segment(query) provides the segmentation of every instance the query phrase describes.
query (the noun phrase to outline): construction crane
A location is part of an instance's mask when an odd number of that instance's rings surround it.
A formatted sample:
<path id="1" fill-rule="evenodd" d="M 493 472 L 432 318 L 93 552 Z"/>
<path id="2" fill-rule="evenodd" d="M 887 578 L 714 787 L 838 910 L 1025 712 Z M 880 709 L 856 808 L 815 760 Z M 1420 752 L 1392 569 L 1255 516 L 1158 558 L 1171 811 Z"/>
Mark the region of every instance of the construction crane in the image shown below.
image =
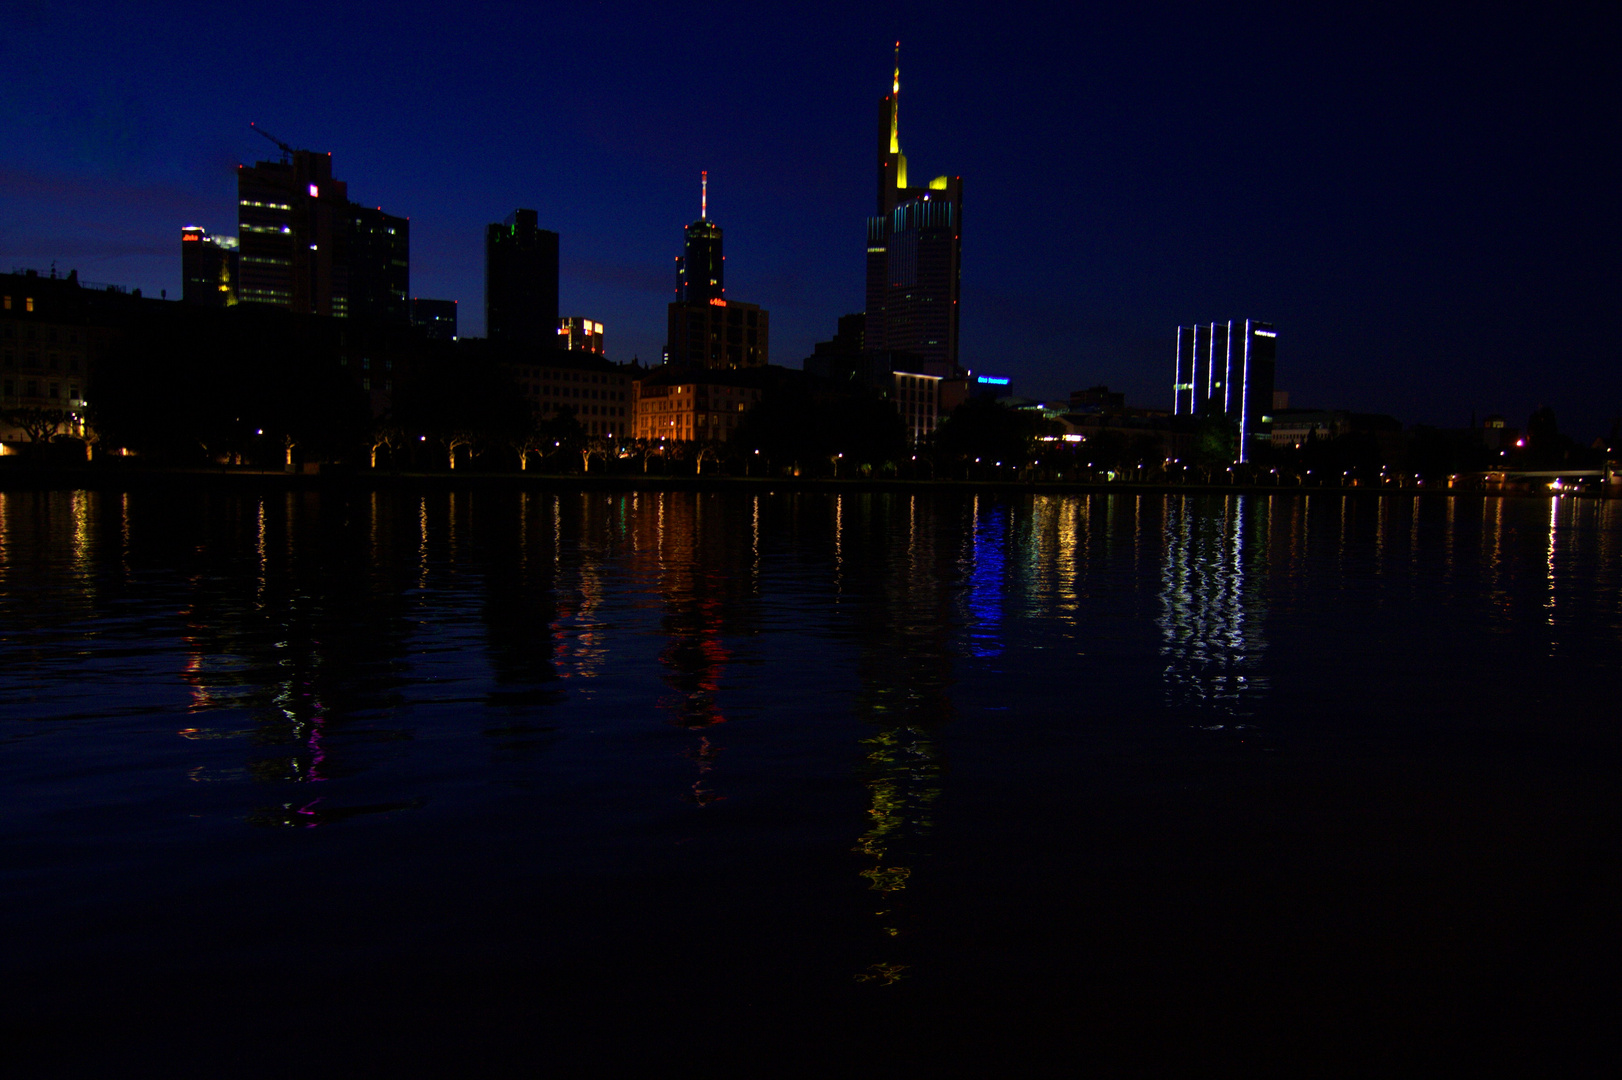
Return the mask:
<path id="1" fill-rule="evenodd" d="M 290 156 L 295 152 L 293 147 L 260 128 L 251 121 L 249 127 L 278 146 L 282 153 L 282 163 L 288 163 Z"/>

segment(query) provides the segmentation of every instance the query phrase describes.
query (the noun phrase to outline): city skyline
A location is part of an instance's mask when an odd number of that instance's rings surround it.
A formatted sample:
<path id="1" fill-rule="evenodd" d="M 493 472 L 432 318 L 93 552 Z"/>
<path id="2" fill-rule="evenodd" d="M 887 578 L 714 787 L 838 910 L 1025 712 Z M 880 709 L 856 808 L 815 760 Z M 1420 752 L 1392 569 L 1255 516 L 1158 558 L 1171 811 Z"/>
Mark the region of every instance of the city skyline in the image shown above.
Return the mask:
<path id="1" fill-rule="evenodd" d="M 70 21 L 44 7 L 25 9 L 0 52 L 17 77 L 4 91 L 10 130 L 0 162 L 0 262 L 181 295 L 175 233 L 192 223 L 219 235 L 231 228 L 236 167 L 264 157 L 252 120 L 304 147 L 333 152 L 339 173 L 372 203 L 412 219 L 412 294 L 460 301 L 465 335 L 482 335 L 482 226 L 523 205 L 560 236 L 561 306 L 593 313 L 614 330 L 613 360 L 656 360 L 664 334 L 672 231 L 691 219 L 691 176 L 707 168 L 721 195 L 709 212 L 727 223 L 735 293 L 773 310 L 776 362 L 793 366 L 862 302 L 863 267 L 851 256 L 871 197 L 872 100 L 887 86 L 894 39 L 907 51 L 909 154 L 973 182 L 963 260 L 961 362 L 1012 376 L 1016 392 L 1046 397 L 1105 382 L 1142 404 L 1169 407 L 1164 375 L 1175 327 L 1246 312 L 1289 333 L 1279 384 L 1297 404 L 1388 411 L 1410 421 L 1462 426 L 1471 413 L 1523 416 L 1543 403 L 1579 438 L 1600 433 L 1622 397 L 1605 326 L 1616 290 L 1614 176 L 1595 34 L 1548 19 L 1529 29 L 1483 15 L 1465 27 L 1423 15 L 1356 23 L 1248 10 L 1167 20 L 1116 13 L 998 21 L 927 19 L 902 6 L 872 16 L 841 8 L 804 25 L 778 14 L 755 52 L 737 54 L 700 88 L 670 81 L 682 44 L 731 18 L 724 7 L 687 25 L 657 14 L 628 29 L 582 16 L 478 16 L 446 33 L 364 26 L 366 37 L 390 44 L 357 58 L 342 44 L 363 25 L 342 9 L 309 41 L 254 34 L 233 14 L 182 5 L 152 16 Z M 166 99 L 162 74 L 177 50 L 242 73 L 231 93 Z M 592 62 L 563 56 L 547 76 L 509 60 L 523 39 L 552 32 L 600 43 Z M 254 66 L 278 48 L 291 51 L 303 81 Z"/>

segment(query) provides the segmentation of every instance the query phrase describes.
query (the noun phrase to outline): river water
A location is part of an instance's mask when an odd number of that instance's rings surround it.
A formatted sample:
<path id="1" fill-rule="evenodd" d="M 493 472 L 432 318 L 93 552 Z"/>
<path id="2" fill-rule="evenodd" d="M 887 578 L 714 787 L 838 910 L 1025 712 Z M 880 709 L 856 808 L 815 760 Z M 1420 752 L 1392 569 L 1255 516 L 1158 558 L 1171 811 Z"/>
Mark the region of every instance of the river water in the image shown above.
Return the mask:
<path id="1" fill-rule="evenodd" d="M 882 1069 L 907 1076 L 972 1063 L 993 1075 L 1198 1066 L 1380 1067 L 1516 1061 L 1582 1071 L 1610 1023 L 1596 988 L 1615 985 L 1617 690 L 1622 648 L 1622 506 L 1569 499 L 561 491 L 0 493 L 0 834 L 8 931 L 6 1041 L 40 1070 L 126 1072 L 137 1059 L 173 1075 L 579 1075 L 628 1069 L 770 1075 Z"/>

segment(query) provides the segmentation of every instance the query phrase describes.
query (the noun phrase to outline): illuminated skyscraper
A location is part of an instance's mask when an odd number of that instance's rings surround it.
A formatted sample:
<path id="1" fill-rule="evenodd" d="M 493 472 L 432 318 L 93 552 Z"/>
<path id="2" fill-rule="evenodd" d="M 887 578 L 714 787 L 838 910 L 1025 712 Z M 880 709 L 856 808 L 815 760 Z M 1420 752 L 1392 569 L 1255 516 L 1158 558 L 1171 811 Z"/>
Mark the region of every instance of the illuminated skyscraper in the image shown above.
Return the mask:
<path id="1" fill-rule="evenodd" d="M 677 257 L 677 279 L 676 292 L 678 301 L 687 304 L 702 304 L 725 296 L 723 238 L 722 229 L 707 217 L 707 171 L 701 173 L 701 216 L 685 229 L 684 254 Z"/>
<path id="2" fill-rule="evenodd" d="M 239 301 L 285 307 L 301 313 L 343 317 L 347 314 L 347 276 L 336 252 L 348 222 L 347 184 L 333 178 L 331 154 L 294 149 L 279 162 L 264 161 L 238 168 L 240 268 Z"/>
<path id="3" fill-rule="evenodd" d="M 552 349 L 557 346 L 558 308 L 558 233 L 537 228 L 537 211 L 519 208 L 500 223 L 487 226 L 485 293 L 486 334 L 489 340 L 531 348 Z"/>
<path id="4" fill-rule="evenodd" d="M 331 154 L 299 150 L 273 139 L 284 149 L 281 162 L 264 161 L 238 168 L 239 262 L 237 296 L 239 302 L 269 304 L 304 313 L 408 324 L 409 248 L 407 219 L 349 202 L 346 183 L 333 178 Z"/>
<path id="5" fill-rule="evenodd" d="M 668 362 L 710 368 L 737 368 L 765 366 L 769 358 L 768 312 L 755 305 L 725 299 L 722 229 L 707 217 L 707 172 L 701 174 L 701 216 L 685 229 L 684 255 L 678 257 L 677 299 L 668 306 L 666 358 Z"/>
<path id="6" fill-rule="evenodd" d="M 1275 374 L 1276 332 L 1270 324 L 1248 319 L 1178 328 L 1174 388 L 1174 414 L 1183 415 L 1227 414 L 1239 428 L 1238 462 L 1248 461 L 1257 445 L 1269 440 Z"/>
<path id="7" fill-rule="evenodd" d="M 958 347 L 962 189 L 962 177 L 938 176 L 922 186 L 909 186 L 907 160 L 900 147 L 898 120 L 899 86 L 899 42 L 891 93 L 880 101 L 878 133 L 877 214 L 867 220 L 866 349 L 911 354 L 918 359 L 912 366 L 929 375 L 952 378 L 958 374 Z"/>

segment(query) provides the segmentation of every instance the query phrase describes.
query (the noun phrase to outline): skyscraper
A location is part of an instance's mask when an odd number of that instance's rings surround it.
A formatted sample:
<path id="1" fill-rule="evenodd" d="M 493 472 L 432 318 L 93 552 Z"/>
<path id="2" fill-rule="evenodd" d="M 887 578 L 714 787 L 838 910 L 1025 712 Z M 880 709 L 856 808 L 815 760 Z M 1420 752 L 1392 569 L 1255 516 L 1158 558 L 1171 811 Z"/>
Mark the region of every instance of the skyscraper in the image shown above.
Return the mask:
<path id="1" fill-rule="evenodd" d="M 1271 324 L 1248 319 L 1178 328 L 1174 385 L 1174 414 L 1199 416 L 1220 413 L 1232 417 L 1239 429 L 1238 462 L 1249 461 L 1258 444 L 1269 441 L 1276 358 L 1276 332 Z"/>
<path id="2" fill-rule="evenodd" d="M 962 177 L 938 176 L 922 186 L 909 186 L 907 160 L 900 147 L 898 119 L 899 89 L 899 42 L 891 93 L 882 98 L 878 115 L 877 214 L 867 220 L 866 349 L 911 354 L 918 359 L 910 367 L 932 376 L 951 377 L 958 375 L 958 347 L 962 190 Z"/>
<path id="3" fill-rule="evenodd" d="M 538 228 L 535 210 L 518 208 L 501 223 L 488 225 L 486 239 L 485 307 L 487 339 L 532 349 L 553 349 L 557 346 L 559 234 Z"/>
<path id="4" fill-rule="evenodd" d="M 347 314 L 347 275 L 336 257 L 341 237 L 348 224 L 347 184 L 332 177 L 331 155 L 295 149 L 280 162 L 263 161 L 238 168 L 240 267 L 239 301 L 246 303 L 262 303 L 289 308 L 297 312 L 341 317 Z"/>
<path id="5" fill-rule="evenodd" d="M 236 237 L 212 236 L 201 226 L 185 226 L 181 238 L 183 287 L 182 297 L 185 303 L 213 307 L 234 306 L 238 301 L 238 242 Z"/>
<path id="6" fill-rule="evenodd" d="M 412 321 L 409 298 L 409 219 L 388 214 L 377 208 L 365 207 L 350 203 L 345 243 L 339 253 L 347 269 L 347 310 L 350 317 L 378 324 L 407 325 Z"/>
<path id="7" fill-rule="evenodd" d="M 710 368 L 739 368 L 765 366 L 769 360 L 768 312 L 756 305 L 725 299 L 722 229 L 707 217 L 707 171 L 701 174 L 701 216 L 685 228 L 684 254 L 677 257 L 677 299 L 668 306 L 666 358 L 668 362 Z"/>
<path id="8" fill-rule="evenodd" d="M 299 150 L 273 139 L 284 150 L 281 162 L 264 161 L 238 168 L 238 301 L 285 307 L 301 313 L 406 325 L 409 321 L 409 220 L 349 202 L 346 183 L 333 177 L 331 154 Z"/>

